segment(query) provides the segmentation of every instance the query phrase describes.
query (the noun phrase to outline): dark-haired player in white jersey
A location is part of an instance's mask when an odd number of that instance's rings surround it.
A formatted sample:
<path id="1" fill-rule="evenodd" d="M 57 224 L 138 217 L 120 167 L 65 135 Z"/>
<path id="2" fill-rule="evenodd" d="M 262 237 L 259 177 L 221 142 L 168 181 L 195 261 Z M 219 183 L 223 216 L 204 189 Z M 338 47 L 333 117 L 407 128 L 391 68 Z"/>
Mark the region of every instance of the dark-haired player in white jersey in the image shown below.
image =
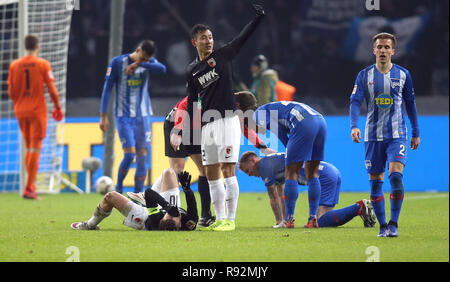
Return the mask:
<path id="1" fill-rule="evenodd" d="M 398 237 L 398 222 L 404 195 L 404 190 L 402 181 L 403 175 L 403 169 L 406 163 L 407 139 L 407 131 L 406 120 L 403 107 L 405 107 L 412 127 L 412 137 L 410 143 L 410 148 L 415 151 L 420 143 L 419 130 L 412 78 L 408 70 L 391 62 L 391 57 L 395 54 L 396 40 L 394 35 L 387 33 L 381 33 L 373 36 L 373 53 L 376 57 L 376 63 L 359 72 L 350 100 L 351 137 L 354 142 L 360 143 L 361 133 L 358 127 L 358 121 L 361 104 L 365 98 L 367 106 L 367 117 L 364 135 L 365 157 L 365 165 L 370 178 L 371 190 L 371 201 L 380 226 L 379 237 Z M 384 198 L 382 190 L 386 162 L 388 162 L 389 176 L 391 187 L 391 217 L 389 223 L 386 222 Z"/>

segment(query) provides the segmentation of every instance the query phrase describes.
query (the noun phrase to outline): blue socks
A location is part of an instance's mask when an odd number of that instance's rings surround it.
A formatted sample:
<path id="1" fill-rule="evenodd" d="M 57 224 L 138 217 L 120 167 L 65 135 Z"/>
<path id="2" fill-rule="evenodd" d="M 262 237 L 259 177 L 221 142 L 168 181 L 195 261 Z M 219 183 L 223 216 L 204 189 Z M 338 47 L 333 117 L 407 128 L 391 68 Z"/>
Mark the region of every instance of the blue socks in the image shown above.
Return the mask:
<path id="1" fill-rule="evenodd" d="M 116 189 L 117 192 L 122 193 L 123 191 L 123 182 L 135 158 L 136 158 L 136 164 L 135 183 L 134 192 L 137 193 L 142 191 L 144 186 L 147 173 L 147 167 L 146 163 L 147 155 L 138 156 L 134 153 L 124 153 L 124 157 L 119 166 L 117 182 Z"/>
<path id="2" fill-rule="evenodd" d="M 318 223 L 319 227 L 336 227 L 345 224 L 356 216 L 358 216 L 358 212 L 360 207 L 358 203 L 357 203 L 350 206 L 337 210 L 333 210 L 328 212 L 323 215 L 318 219 Z"/>
<path id="3" fill-rule="evenodd" d="M 126 153 L 125 152 L 124 157 L 119 166 L 118 173 L 118 177 L 117 181 L 116 190 L 117 192 L 122 193 L 123 187 L 123 180 L 124 180 L 133 161 L 135 157 L 135 153 Z"/>
<path id="4" fill-rule="evenodd" d="M 402 205 L 404 196 L 404 190 L 402 180 L 403 175 L 401 173 L 397 172 L 393 172 L 389 177 L 390 182 L 391 186 L 390 202 L 391 204 L 391 221 L 397 223 L 398 221 Z"/>
<path id="5" fill-rule="evenodd" d="M 307 181 L 308 189 L 309 209 L 309 218 L 310 218 L 317 215 L 319 204 L 321 192 L 321 187 L 320 182 L 318 178 L 313 178 Z"/>
<path id="6" fill-rule="evenodd" d="M 136 156 L 136 164 L 135 181 L 134 192 L 137 193 L 142 192 L 147 174 L 147 168 L 146 163 L 147 155 L 138 155 L 140 156 Z"/>
<path id="7" fill-rule="evenodd" d="M 382 186 L 384 182 L 385 181 L 379 180 L 370 180 L 371 187 L 371 191 L 370 196 L 374 211 L 380 226 L 386 224 L 385 207 L 385 202 L 384 195 L 382 191 Z"/>
<path id="8" fill-rule="evenodd" d="M 298 196 L 298 185 L 297 180 L 286 179 L 285 184 L 284 190 L 286 214 L 286 216 L 285 220 L 287 221 L 293 218 L 294 218 L 295 211 L 295 207 Z"/>

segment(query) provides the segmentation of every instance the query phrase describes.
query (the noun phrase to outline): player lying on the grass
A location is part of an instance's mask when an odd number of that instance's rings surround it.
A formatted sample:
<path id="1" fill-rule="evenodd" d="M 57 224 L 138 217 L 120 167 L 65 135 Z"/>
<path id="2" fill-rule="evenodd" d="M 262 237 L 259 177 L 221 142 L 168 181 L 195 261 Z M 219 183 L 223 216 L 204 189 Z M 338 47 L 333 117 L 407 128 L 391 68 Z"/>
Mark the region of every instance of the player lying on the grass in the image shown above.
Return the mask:
<path id="1" fill-rule="evenodd" d="M 195 229 L 198 221 L 198 217 L 197 206 L 194 194 L 190 187 L 191 175 L 187 172 L 180 173 L 177 178 L 175 171 L 169 168 L 165 171 L 162 182 L 162 188 L 161 193 L 170 199 L 168 201 L 152 189 L 147 188 L 144 193 L 144 199 L 140 199 L 140 204 L 135 203 L 121 194 L 115 191 L 107 193 L 95 210 L 93 215 L 89 220 L 81 222 L 75 222 L 71 224 L 71 229 L 82 230 L 95 230 L 99 229 L 98 224 L 104 219 L 109 216 L 115 207 L 125 218 L 123 224 L 132 228 L 140 230 L 184 230 L 189 231 Z M 172 190 L 180 190 L 171 188 L 178 185 L 178 180 L 186 196 L 187 210 L 185 210 L 176 205 L 177 197 L 172 194 L 164 194 L 165 191 Z"/>
<path id="2" fill-rule="evenodd" d="M 321 183 L 321 192 L 319 206 L 317 215 L 319 227 L 334 227 L 342 225 L 346 223 L 358 215 L 362 218 L 365 227 L 374 227 L 376 218 L 370 201 L 365 199 L 361 200 L 350 206 L 336 210 L 333 209 L 337 203 L 338 205 L 341 181 L 341 176 L 339 171 L 336 167 L 329 163 L 321 161 L 319 167 L 319 180 Z M 270 203 L 278 225 L 272 226 L 275 228 L 283 227 L 290 228 L 294 227 L 293 221 L 283 220 L 281 215 L 285 216 L 284 207 L 282 199 L 283 195 L 283 186 L 285 182 L 285 153 L 278 153 L 269 155 L 262 158 L 252 151 L 247 151 L 242 156 L 239 162 L 239 167 L 246 175 L 261 177 L 266 185 L 270 199 Z M 301 168 L 298 179 L 298 184 L 303 186 L 307 184 L 304 168 Z M 311 228 L 307 223 L 304 227 Z"/>

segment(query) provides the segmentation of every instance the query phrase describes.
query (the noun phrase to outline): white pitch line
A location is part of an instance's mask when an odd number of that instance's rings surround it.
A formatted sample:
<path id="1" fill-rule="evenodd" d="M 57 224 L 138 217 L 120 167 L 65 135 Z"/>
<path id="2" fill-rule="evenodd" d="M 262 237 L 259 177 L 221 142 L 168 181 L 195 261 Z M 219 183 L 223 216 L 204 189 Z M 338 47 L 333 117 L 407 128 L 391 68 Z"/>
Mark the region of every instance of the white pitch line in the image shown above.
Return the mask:
<path id="1" fill-rule="evenodd" d="M 404 200 L 417 200 L 426 199 L 441 198 L 445 198 L 449 197 L 449 194 L 441 194 L 437 195 L 431 195 L 417 196 L 407 197 L 406 194 Z"/>

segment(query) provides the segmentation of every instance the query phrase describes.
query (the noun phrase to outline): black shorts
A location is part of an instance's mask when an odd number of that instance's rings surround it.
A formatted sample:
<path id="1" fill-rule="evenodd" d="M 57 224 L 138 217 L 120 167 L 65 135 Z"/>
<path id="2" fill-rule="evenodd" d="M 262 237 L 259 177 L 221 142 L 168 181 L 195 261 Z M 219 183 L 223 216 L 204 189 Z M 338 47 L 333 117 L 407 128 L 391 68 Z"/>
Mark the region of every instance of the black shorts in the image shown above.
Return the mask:
<path id="1" fill-rule="evenodd" d="M 179 150 L 175 151 L 172 147 L 170 143 L 170 133 L 174 127 L 174 123 L 169 121 L 170 120 L 165 120 L 164 125 L 164 129 L 165 151 L 165 156 L 172 158 L 184 158 L 193 154 L 201 154 L 201 146 L 199 145 L 187 145 L 181 144 L 179 148 Z"/>

